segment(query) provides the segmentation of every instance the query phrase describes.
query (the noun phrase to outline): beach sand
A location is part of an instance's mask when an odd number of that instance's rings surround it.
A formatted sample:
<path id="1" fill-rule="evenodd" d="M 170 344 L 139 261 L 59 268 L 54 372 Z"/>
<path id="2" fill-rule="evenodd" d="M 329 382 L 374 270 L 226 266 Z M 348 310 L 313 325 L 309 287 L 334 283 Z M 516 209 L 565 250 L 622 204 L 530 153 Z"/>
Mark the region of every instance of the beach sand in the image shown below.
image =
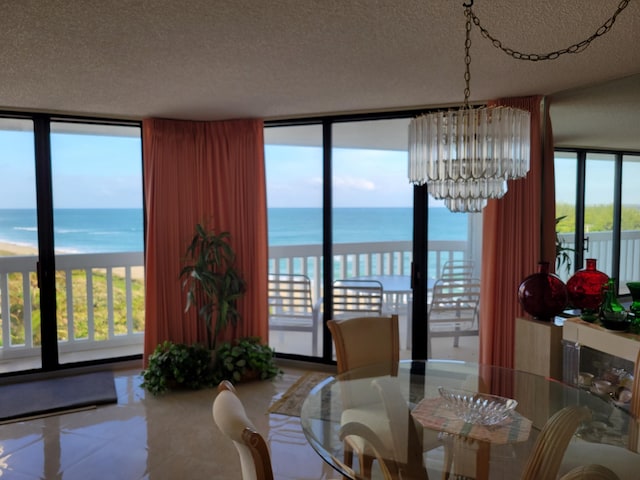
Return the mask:
<path id="1" fill-rule="evenodd" d="M 0 242 L 0 256 L 17 255 L 37 255 L 37 249 L 27 246 L 23 246 L 4 242 Z"/>
<path id="2" fill-rule="evenodd" d="M 0 256 L 30 256 L 37 255 L 37 249 L 32 247 L 19 245 L 5 242 L 0 242 Z M 144 267 L 140 266 L 138 267 L 132 267 L 131 271 L 132 279 L 135 280 L 144 280 Z M 121 269 L 114 270 L 114 275 L 118 275 L 118 270 L 123 270 Z"/>

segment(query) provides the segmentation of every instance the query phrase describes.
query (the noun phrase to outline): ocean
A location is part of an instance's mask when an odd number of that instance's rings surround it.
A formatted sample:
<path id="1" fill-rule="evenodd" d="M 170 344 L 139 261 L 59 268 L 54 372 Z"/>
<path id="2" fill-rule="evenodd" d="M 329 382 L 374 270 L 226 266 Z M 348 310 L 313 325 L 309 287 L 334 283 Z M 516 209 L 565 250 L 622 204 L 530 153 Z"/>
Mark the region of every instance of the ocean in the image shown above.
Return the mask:
<path id="1" fill-rule="evenodd" d="M 54 240 L 56 250 L 74 253 L 95 253 L 141 251 L 143 247 L 143 214 L 141 209 L 54 209 Z M 387 241 L 410 241 L 412 237 L 412 226 L 413 214 L 411 208 L 336 208 L 333 213 L 334 231 L 334 243 L 347 243 Z M 322 211 L 318 208 L 270 208 L 268 212 L 269 245 L 319 244 L 322 240 Z M 0 209 L 0 242 L 37 247 L 37 222 L 35 209 Z M 429 213 L 429 235 L 431 240 L 464 240 L 467 236 L 467 215 L 450 213 L 446 208 L 430 208 Z"/>

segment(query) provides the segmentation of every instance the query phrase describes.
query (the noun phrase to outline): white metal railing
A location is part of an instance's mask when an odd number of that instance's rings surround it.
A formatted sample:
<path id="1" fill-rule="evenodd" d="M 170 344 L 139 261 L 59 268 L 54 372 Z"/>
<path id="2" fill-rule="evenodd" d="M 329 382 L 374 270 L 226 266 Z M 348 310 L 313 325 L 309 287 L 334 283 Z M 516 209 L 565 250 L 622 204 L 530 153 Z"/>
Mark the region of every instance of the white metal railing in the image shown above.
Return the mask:
<path id="1" fill-rule="evenodd" d="M 141 312 L 134 312 L 132 291 L 133 281 L 132 269 L 143 267 L 143 252 L 129 252 L 127 253 L 69 254 L 56 256 L 56 279 L 63 273 L 64 285 L 56 288 L 66 290 L 66 303 L 57 307 L 65 311 L 67 321 L 65 333 L 58 342 L 60 352 L 65 353 L 99 349 L 107 349 L 133 345 L 139 345 L 142 352 L 144 330 L 134 328 L 134 315 Z M 2 346 L 0 350 L 0 359 L 11 359 L 38 356 L 40 347 L 34 339 L 38 338 L 39 332 L 34 331 L 35 292 L 37 288 L 36 273 L 37 256 L 0 256 L 0 313 Z M 96 335 L 95 318 L 96 305 L 93 284 L 96 269 L 105 273 L 106 305 L 99 307 L 106 309 L 107 327 L 107 336 L 103 338 Z M 116 319 L 114 313 L 114 270 L 117 276 L 124 278 L 124 300 L 126 304 L 126 318 Z M 83 272 L 86 294 L 81 298 L 75 295 L 73 284 L 73 272 Z M 86 307 L 86 319 L 75 319 L 75 311 L 81 303 Z M 87 335 L 79 335 L 77 331 L 78 321 L 86 322 Z M 10 283 L 12 283 L 21 302 L 10 300 Z M 22 310 L 22 321 L 12 319 L 12 309 Z M 17 335 L 12 335 L 12 330 L 21 329 Z M 23 342 L 15 342 L 14 338 L 23 338 Z"/>
<path id="2" fill-rule="evenodd" d="M 56 255 L 57 272 L 64 272 L 64 288 L 67 294 L 65 307 L 68 321 L 64 337 L 59 343 L 61 353 L 114 348 L 137 344 L 142 352 L 143 332 L 135 329 L 133 320 L 135 313 L 132 298 L 133 269 L 143 267 L 143 252 Z M 35 280 L 37 256 L 0 256 L 0 284 L 1 360 L 39 355 L 39 347 L 33 340 L 39 332 L 34 332 L 33 303 L 37 287 Z M 365 275 L 411 274 L 412 242 L 397 242 L 371 242 L 335 244 L 333 248 L 335 278 Z M 322 245 L 293 245 L 289 246 L 270 246 L 269 251 L 269 272 L 274 273 L 297 273 L 309 276 L 312 281 L 314 298 L 322 298 Z M 435 277 L 447 260 L 471 257 L 466 241 L 431 241 L 429 245 L 429 277 Z M 640 231 L 622 232 L 622 246 L 621 279 L 640 279 Z M 93 289 L 93 273 L 97 268 L 105 273 L 107 297 L 106 304 L 108 325 L 106 338 L 96 338 Z M 599 259 L 599 270 L 611 272 L 611 234 L 605 232 L 589 233 L 589 255 Z M 126 310 L 125 328 L 123 332 L 116 332 L 113 276 L 124 277 Z M 12 340 L 11 308 L 23 308 L 23 343 L 15 344 Z M 73 306 L 85 301 L 87 314 L 87 335 L 78 338 Z M 86 298 L 74 298 L 72 284 L 73 272 L 82 271 L 85 275 Z M 10 279 L 23 304 L 15 306 L 8 295 Z M 568 247 L 573 247 L 571 234 L 561 235 Z"/>
<path id="3" fill-rule="evenodd" d="M 620 258 L 619 286 L 622 292 L 627 292 L 625 283 L 631 281 L 640 281 L 640 230 L 621 231 Z M 584 258 L 597 258 L 597 269 L 610 275 L 613 270 L 613 249 L 612 232 L 591 232 L 584 234 L 588 239 L 588 248 L 584 253 Z M 567 248 L 575 249 L 575 233 L 566 233 L 557 235 Z M 569 273 L 563 267 L 556 272 L 565 282 L 572 275 L 574 270 L 578 270 L 584 266 L 574 266 Z M 571 259 L 574 256 L 570 253 Z"/>
<path id="4" fill-rule="evenodd" d="M 339 243 L 333 245 L 334 269 L 334 278 L 338 279 L 364 275 L 409 275 L 411 271 L 412 242 L 408 241 L 388 242 Z M 273 246 L 269 247 L 269 273 L 286 273 L 307 275 L 311 280 L 314 298 L 322 298 L 322 245 L 311 245 Z M 432 241 L 428 243 L 429 255 L 429 276 L 436 278 L 447 260 L 469 258 L 467 241 Z"/>

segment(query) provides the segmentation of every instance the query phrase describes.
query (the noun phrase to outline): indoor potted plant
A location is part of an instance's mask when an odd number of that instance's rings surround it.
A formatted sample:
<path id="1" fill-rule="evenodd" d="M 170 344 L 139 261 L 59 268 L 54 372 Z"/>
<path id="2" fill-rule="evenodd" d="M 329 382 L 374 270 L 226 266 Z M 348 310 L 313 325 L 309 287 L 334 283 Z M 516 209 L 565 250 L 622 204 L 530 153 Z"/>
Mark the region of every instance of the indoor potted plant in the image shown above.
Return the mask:
<path id="1" fill-rule="evenodd" d="M 195 233 L 186 251 L 185 265 L 182 269 L 180 275 L 183 287 L 186 291 L 186 312 L 192 307 L 197 305 L 199 318 L 204 322 L 207 334 L 207 347 L 215 351 L 217 338 L 229 325 L 236 326 L 240 316 L 237 306 L 237 302 L 246 291 L 246 284 L 242 276 L 235 268 L 235 253 L 229 242 L 230 238 L 229 232 L 216 233 L 212 231 L 207 231 L 200 223 L 195 226 Z"/>
<path id="2" fill-rule="evenodd" d="M 214 371 L 215 381 L 229 380 L 235 382 L 257 379 L 264 380 L 274 378 L 280 371 L 274 361 L 274 350 L 267 345 L 261 344 L 259 337 L 247 337 L 224 343 L 216 350 L 216 361 Z"/>

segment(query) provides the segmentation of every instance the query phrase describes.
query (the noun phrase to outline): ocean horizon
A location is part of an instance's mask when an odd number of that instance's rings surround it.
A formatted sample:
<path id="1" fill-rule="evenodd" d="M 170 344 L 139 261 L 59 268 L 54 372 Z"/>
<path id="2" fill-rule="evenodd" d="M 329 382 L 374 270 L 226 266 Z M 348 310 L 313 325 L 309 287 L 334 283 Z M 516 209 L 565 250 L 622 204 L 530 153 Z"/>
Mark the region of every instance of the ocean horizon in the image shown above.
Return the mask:
<path id="1" fill-rule="evenodd" d="M 143 250 L 143 209 L 126 208 L 110 209 L 93 209 L 54 209 L 54 241 L 56 250 L 72 253 L 126 252 Z M 394 241 L 412 241 L 413 209 L 408 207 L 359 208 L 345 208 L 333 209 L 334 243 L 348 243 Z M 270 246 L 310 244 L 320 244 L 322 240 L 322 208 L 268 208 L 268 230 Z M 0 242 L 33 248 L 37 248 L 37 218 L 35 209 L 0 209 Z M 465 240 L 467 236 L 467 220 L 466 215 L 452 213 L 445 208 L 429 208 L 429 235 L 432 240 Z"/>

